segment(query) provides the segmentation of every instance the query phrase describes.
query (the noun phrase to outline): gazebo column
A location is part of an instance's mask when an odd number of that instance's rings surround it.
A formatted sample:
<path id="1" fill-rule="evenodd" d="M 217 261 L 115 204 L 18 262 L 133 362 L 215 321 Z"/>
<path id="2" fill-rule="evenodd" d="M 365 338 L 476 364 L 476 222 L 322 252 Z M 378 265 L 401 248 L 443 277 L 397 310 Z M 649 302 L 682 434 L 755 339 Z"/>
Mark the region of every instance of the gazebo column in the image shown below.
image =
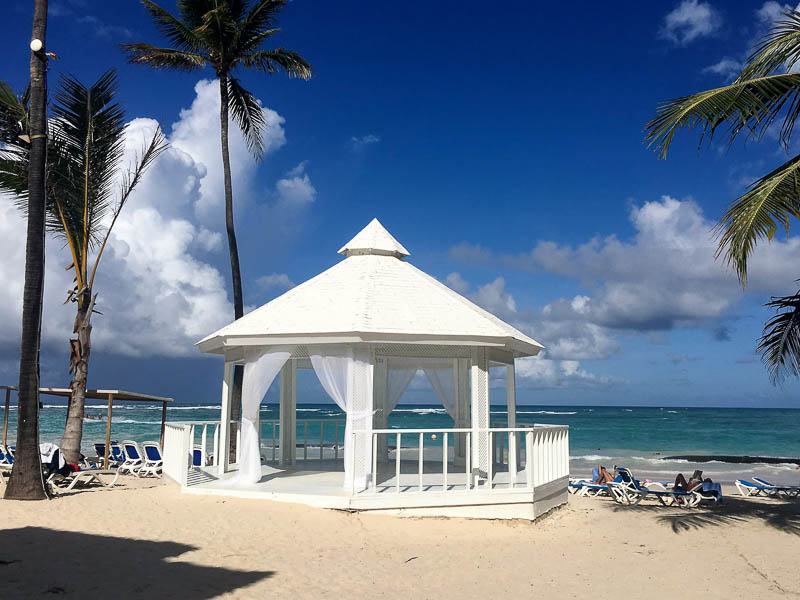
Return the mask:
<path id="1" fill-rule="evenodd" d="M 506 390 L 507 412 L 507 427 L 511 429 L 516 427 L 516 399 L 515 376 L 515 367 L 513 362 L 506 366 Z M 520 442 L 519 438 L 515 434 L 512 441 L 511 433 L 509 434 L 508 447 L 508 466 L 509 473 L 517 473 L 517 459 Z"/>
<path id="2" fill-rule="evenodd" d="M 454 360 L 455 378 L 455 383 L 456 413 L 454 419 L 454 424 L 456 428 L 468 428 L 470 422 L 469 399 L 468 389 L 469 389 L 469 359 L 458 358 Z M 454 463 L 461 465 L 465 463 L 466 455 L 466 434 L 456 434 L 454 442 Z"/>
<path id="3" fill-rule="evenodd" d="M 354 360 L 350 375 L 351 379 L 347 388 L 348 400 L 347 404 L 350 408 L 348 418 L 351 424 L 351 433 L 354 437 L 350 467 L 351 481 L 346 481 L 346 485 L 357 492 L 370 485 L 373 477 L 372 470 L 373 447 L 372 440 L 374 399 L 374 373 L 375 359 L 373 350 L 367 347 L 357 348 L 354 352 Z"/>
<path id="4" fill-rule="evenodd" d="M 217 450 L 219 457 L 217 460 L 218 470 L 220 475 L 228 471 L 230 463 L 230 434 L 231 432 L 230 421 L 233 387 L 234 363 L 226 361 L 224 367 L 221 400 L 221 412 L 219 432 L 219 442 Z M 192 448 L 189 452 L 193 452 Z"/>
<path id="5" fill-rule="evenodd" d="M 471 457 L 473 474 L 485 479 L 488 475 L 490 458 L 490 449 L 488 428 L 490 423 L 489 418 L 489 374 L 487 353 L 485 348 L 473 349 L 471 369 L 471 442 L 472 448 Z"/>
<path id="6" fill-rule="evenodd" d="M 295 464 L 296 454 L 296 374 L 297 370 L 295 361 L 290 358 L 281 369 L 280 378 L 279 431 L 280 459 L 280 465 L 287 466 Z"/>
<path id="7" fill-rule="evenodd" d="M 374 429 L 386 429 L 388 426 L 388 414 L 387 410 L 388 394 L 388 360 L 384 357 L 376 357 L 375 361 L 374 372 L 373 400 L 375 409 L 373 423 Z M 377 460 L 381 463 L 388 463 L 388 435 L 379 435 L 377 441 Z"/>

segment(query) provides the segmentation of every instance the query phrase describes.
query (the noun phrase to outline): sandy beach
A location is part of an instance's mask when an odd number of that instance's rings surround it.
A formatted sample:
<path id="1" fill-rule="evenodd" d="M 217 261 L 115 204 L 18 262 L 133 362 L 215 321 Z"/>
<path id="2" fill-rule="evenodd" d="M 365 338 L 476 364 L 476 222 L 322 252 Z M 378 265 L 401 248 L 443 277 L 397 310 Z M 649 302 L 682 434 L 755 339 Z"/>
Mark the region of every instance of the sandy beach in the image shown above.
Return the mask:
<path id="1" fill-rule="evenodd" d="M 27 598 L 51 593 L 80 598 L 110 597 L 123 598 L 291 598 L 408 598 L 507 597 L 535 594 L 542 598 L 619 597 L 619 588 L 662 596 L 690 593 L 716 598 L 800 596 L 800 576 L 795 565 L 800 546 L 800 503 L 768 500 L 743 500 L 730 495 L 724 508 L 684 510 L 649 506 L 622 509 L 607 499 L 570 497 L 570 503 L 534 523 L 449 519 L 413 519 L 339 512 L 268 501 L 181 495 L 177 487 L 166 482 L 125 477 L 120 487 L 65 494 L 51 501 L 34 503 L 3 501 L 0 506 L 0 598 Z"/>

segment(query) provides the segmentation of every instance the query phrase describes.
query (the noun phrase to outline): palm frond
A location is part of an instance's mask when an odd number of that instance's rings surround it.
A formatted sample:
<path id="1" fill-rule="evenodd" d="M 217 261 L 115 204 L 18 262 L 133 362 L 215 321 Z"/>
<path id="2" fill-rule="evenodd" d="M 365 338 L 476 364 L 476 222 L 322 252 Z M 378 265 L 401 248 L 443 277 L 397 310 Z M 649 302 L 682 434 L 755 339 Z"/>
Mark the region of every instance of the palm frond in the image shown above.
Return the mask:
<path id="1" fill-rule="evenodd" d="M 269 74 L 273 74 L 281 70 L 291 77 L 296 77 L 306 80 L 310 79 L 312 72 L 312 66 L 301 56 L 295 52 L 280 48 L 272 50 L 260 51 L 251 53 L 243 57 L 241 62 L 243 66 L 250 68 L 257 68 Z"/>
<path id="2" fill-rule="evenodd" d="M 218 2 L 215 0 L 178 0 L 177 4 L 178 12 L 185 23 L 190 27 L 194 29 L 199 27 L 203 24 L 203 20 L 206 13 L 215 8 Z"/>
<path id="3" fill-rule="evenodd" d="M 775 383 L 780 383 L 787 375 L 800 376 L 800 290 L 791 296 L 773 298 L 766 306 L 775 309 L 776 313 L 765 325 L 762 337 L 758 346 L 758 351 L 762 353 L 762 359 L 769 371 L 771 380 Z"/>
<path id="4" fill-rule="evenodd" d="M 266 123 L 263 114 L 262 106 L 252 93 L 245 89 L 235 77 L 229 76 L 228 81 L 228 93 L 230 114 L 244 135 L 249 149 L 256 158 L 260 158 L 263 153 L 263 133 Z"/>
<path id="5" fill-rule="evenodd" d="M 779 115 L 783 108 L 787 109 L 782 128 L 782 134 L 787 140 L 800 113 L 800 74 L 787 73 L 767 76 L 734 83 L 725 86 L 683 97 L 662 104 L 658 109 L 656 117 L 646 125 L 646 140 L 649 146 L 658 149 L 662 159 L 666 156 L 675 133 L 680 127 L 702 127 L 701 144 L 705 137 L 711 138 L 722 124 L 729 123 L 728 135 L 731 142 L 743 131 L 747 131 L 754 137 L 759 138 Z"/>
<path id="6" fill-rule="evenodd" d="M 143 151 L 134 159 L 132 167 L 122 174 L 118 199 L 116 204 L 112 211 L 112 217 L 101 242 L 88 281 L 89 288 L 93 288 L 96 273 L 112 230 L 121 212 L 144 174 L 152 164 L 168 147 L 167 139 L 162 130 L 158 127 L 148 143 L 144 144 Z"/>
<path id="7" fill-rule="evenodd" d="M 176 49 L 195 53 L 202 49 L 202 41 L 194 30 L 169 12 L 151 0 L 142 0 L 142 3 L 148 11 L 155 22 L 157 27 Z"/>
<path id="8" fill-rule="evenodd" d="M 286 4 L 286 0 L 257 0 L 242 20 L 238 29 L 237 42 L 237 47 L 242 51 L 247 49 L 256 47 L 249 42 L 264 31 L 274 29 L 277 23 L 277 18 L 279 13 Z"/>
<path id="9" fill-rule="evenodd" d="M 206 59 L 202 54 L 169 48 L 158 47 L 142 43 L 135 43 L 131 44 L 123 44 L 122 48 L 127 54 L 129 62 L 137 64 L 142 64 L 157 68 L 165 68 L 189 71 L 196 70 L 204 67 L 207 63 Z"/>
<path id="10" fill-rule="evenodd" d="M 122 107 L 114 101 L 117 87 L 117 78 L 115 70 L 108 70 L 89 88 L 73 77 L 62 77 L 54 99 L 53 112 L 58 143 L 63 146 L 64 166 L 48 175 L 57 189 L 72 190 L 72 194 L 64 194 L 67 209 L 83 212 L 79 222 L 84 233 L 74 235 L 84 246 L 84 257 L 92 245 L 98 241 L 98 230 L 110 207 L 116 170 L 123 152 L 125 122 Z M 69 181 L 60 180 L 63 176 L 69 177 Z"/>
<path id="11" fill-rule="evenodd" d="M 20 135 L 24 135 L 28 133 L 27 102 L 25 95 L 18 97 L 7 83 L 0 81 L 0 148 L 6 144 L 17 145 L 21 140 Z"/>
<path id="12" fill-rule="evenodd" d="M 747 284 L 747 261 L 759 241 L 772 238 L 779 225 L 788 232 L 791 218 L 800 216 L 800 156 L 797 156 L 766 175 L 753 184 L 749 190 L 732 204 L 721 219 L 716 229 L 719 239 L 718 256 L 723 255 L 726 261 L 735 268 L 742 284 Z"/>
<path id="13" fill-rule="evenodd" d="M 750 56 L 737 81 L 743 81 L 768 75 L 780 70 L 791 70 L 800 59 L 800 14 L 795 10 L 786 10 L 781 20 L 777 21 L 767 35 L 763 38 Z"/>

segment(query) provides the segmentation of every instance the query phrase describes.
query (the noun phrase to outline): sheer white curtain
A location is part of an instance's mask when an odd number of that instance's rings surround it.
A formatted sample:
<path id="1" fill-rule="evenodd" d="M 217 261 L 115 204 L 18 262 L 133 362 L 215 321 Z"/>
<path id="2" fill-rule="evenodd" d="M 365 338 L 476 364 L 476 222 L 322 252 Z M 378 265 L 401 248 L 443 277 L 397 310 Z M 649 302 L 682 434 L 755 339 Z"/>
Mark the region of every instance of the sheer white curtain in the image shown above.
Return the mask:
<path id="1" fill-rule="evenodd" d="M 435 393 L 449 415 L 455 420 L 457 411 L 455 392 L 455 380 L 456 374 L 454 366 L 452 362 L 444 363 L 423 363 L 423 369 L 427 378 Z"/>
<path id="2" fill-rule="evenodd" d="M 393 359 L 389 359 L 387 365 L 387 384 L 386 405 L 384 408 L 384 414 L 388 419 L 388 414 L 396 407 L 399 401 L 411 382 L 419 368 L 418 361 L 410 361 Z"/>
<path id="3" fill-rule="evenodd" d="M 345 488 L 366 486 L 369 478 L 371 446 L 370 435 L 365 435 L 360 438 L 363 443 L 359 446 L 356 457 L 353 432 L 372 429 L 372 364 L 368 357 L 355 352 L 350 348 L 321 348 L 310 348 L 310 357 L 313 368 L 325 391 L 346 414 L 346 421 L 344 445 Z M 357 473 L 352 470 L 355 462 Z"/>
<path id="4" fill-rule="evenodd" d="M 260 438 L 258 430 L 260 404 L 270 386 L 292 353 L 292 348 L 276 349 L 261 353 L 245 364 L 242 388 L 242 421 L 240 442 L 239 469 L 231 482 L 252 484 L 258 482 L 261 477 Z"/>

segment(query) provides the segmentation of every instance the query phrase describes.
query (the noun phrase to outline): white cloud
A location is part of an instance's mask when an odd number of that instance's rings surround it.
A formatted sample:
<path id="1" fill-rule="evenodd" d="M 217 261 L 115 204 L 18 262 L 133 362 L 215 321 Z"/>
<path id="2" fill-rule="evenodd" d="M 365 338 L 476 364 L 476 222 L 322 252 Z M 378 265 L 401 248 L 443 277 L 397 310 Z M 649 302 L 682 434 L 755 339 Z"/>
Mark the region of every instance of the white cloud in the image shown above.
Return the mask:
<path id="1" fill-rule="evenodd" d="M 196 87 L 197 97 L 172 128 L 171 145 L 143 178 L 117 222 L 97 276 L 98 309 L 104 314 L 94 317 L 93 341 L 95 352 L 108 352 L 134 356 L 197 356 L 193 343 L 231 320 L 233 311 L 226 292 L 226 276 L 210 263 L 209 253 L 223 252 L 221 160 L 219 156 L 218 95 L 216 82 L 200 81 Z M 0 338 L 8 341 L 2 354 L 14 357 L 19 336 L 24 265 L 25 231 L 24 220 L 8 198 L 0 202 L 0 275 L 5 283 L 0 293 Z M 70 337 L 75 305 L 62 305 L 68 289 L 72 287 L 71 274 L 63 269 L 70 262 L 62 242 L 48 236 L 43 341 L 46 350 L 66 353 L 66 340 Z M 279 201 L 304 204 L 312 201 L 316 192 L 304 170 L 301 164 L 275 187 Z M 245 196 L 255 166 L 240 136 L 232 126 L 231 151 L 237 200 Z M 130 164 L 158 125 L 153 119 L 133 118 L 126 131 L 125 162 Z M 263 109 L 270 124 L 265 146 L 269 152 L 284 144 L 283 119 L 272 110 Z"/>
<path id="2" fill-rule="evenodd" d="M 363 148 L 367 146 L 376 144 L 381 141 L 380 137 L 374 134 L 367 134 L 362 136 L 352 136 L 350 142 L 353 149 L 358 150 Z"/>
<path id="3" fill-rule="evenodd" d="M 766 30 L 770 28 L 778 21 L 784 18 L 786 11 L 792 10 L 792 6 L 788 4 L 784 4 L 771 0 L 770 1 L 764 2 L 763 5 L 756 10 L 756 17 L 758 22 L 763 30 Z"/>
<path id="4" fill-rule="evenodd" d="M 284 291 L 296 286 L 286 273 L 274 273 L 272 274 L 262 276 L 256 279 L 256 283 L 263 291 L 275 291 L 273 290 Z"/>
<path id="5" fill-rule="evenodd" d="M 679 5 L 665 16 L 661 31 L 661 35 L 677 45 L 686 45 L 697 39 L 710 36 L 717 32 L 723 23 L 720 14 L 707 2 L 701 2 L 697 0 L 683 0 Z"/>
<path id="6" fill-rule="evenodd" d="M 704 73 L 710 73 L 718 75 L 726 81 L 731 81 L 736 78 L 741 71 L 743 65 L 741 61 L 728 57 L 724 57 L 718 62 L 708 66 L 701 71 Z"/>
<path id="7" fill-rule="evenodd" d="M 223 178 L 220 142 L 219 107 L 219 84 L 217 80 L 200 80 L 195 87 L 196 96 L 190 107 L 181 111 L 178 121 L 172 125 L 170 140 L 173 147 L 186 153 L 205 172 L 200 179 L 200 195 L 195 204 L 195 214 L 204 222 L 220 223 L 223 219 L 224 199 Z M 231 166 L 235 200 L 240 211 L 243 203 L 250 197 L 252 180 L 257 164 L 248 149 L 245 141 L 236 124 L 231 121 L 229 139 Z M 270 108 L 262 108 L 266 124 L 264 140 L 264 154 L 267 155 L 287 143 L 283 127 L 285 119 Z"/>
<path id="8" fill-rule="evenodd" d="M 714 223 L 705 218 L 699 206 L 693 201 L 664 197 L 632 208 L 630 217 L 636 233 L 631 240 L 623 241 L 615 236 L 597 237 L 575 247 L 548 241 L 539 242 L 530 252 L 514 256 L 496 255 L 485 249 L 462 244 L 450 251 L 453 258 L 533 272 L 543 271 L 579 280 L 591 293 L 574 298 L 557 300 L 544 307 L 545 322 L 551 318 L 562 325 L 567 322 L 588 322 L 603 328 L 654 331 L 683 327 L 716 326 L 742 296 L 735 274 L 722 262 L 715 259 L 716 245 L 712 232 Z M 748 290 L 765 296 L 790 290 L 796 275 L 795 265 L 800 261 L 800 238 L 760 244 L 750 261 Z"/>
<path id="9" fill-rule="evenodd" d="M 557 322 L 540 311 L 518 311 L 516 300 L 505 288 L 505 280 L 501 277 L 472 291 L 468 283 L 458 272 L 448 274 L 445 283 L 456 291 L 469 297 L 480 306 L 502 318 L 520 330 L 534 337 L 546 346 L 539 356 L 517 362 L 519 376 L 525 386 L 537 388 L 544 387 L 549 388 L 591 384 L 596 385 L 606 385 L 613 382 L 610 378 L 594 375 L 582 369 L 576 359 L 602 358 L 616 349 L 616 344 L 602 328 L 591 323 L 572 321 Z M 574 305 L 580 310 L 582 301 L 579 297 Z"/>
<path id="10" fill-rule="evenodd" d="M 276 184 L 276 188 L 277 202 L 286 206 L 304 206 L 313 202 L 317 193 L 307 173 L 305 173 L 306 163 L 302 162 L 287 173 L 285 177 L 280 179 Z"/>
<path id="11" fill-rule="evenodd" d="M 581 367 L 579 362 L 571 360 L 563 360 L 559 361 L 537 356 L 519 359 L 516 362 L 516 374 L 518 378 L 518 387 L 532 389 L 569 388 L 580 388 L 606 386 L 615 383 L 611 378 L 590 373 Z"/>

